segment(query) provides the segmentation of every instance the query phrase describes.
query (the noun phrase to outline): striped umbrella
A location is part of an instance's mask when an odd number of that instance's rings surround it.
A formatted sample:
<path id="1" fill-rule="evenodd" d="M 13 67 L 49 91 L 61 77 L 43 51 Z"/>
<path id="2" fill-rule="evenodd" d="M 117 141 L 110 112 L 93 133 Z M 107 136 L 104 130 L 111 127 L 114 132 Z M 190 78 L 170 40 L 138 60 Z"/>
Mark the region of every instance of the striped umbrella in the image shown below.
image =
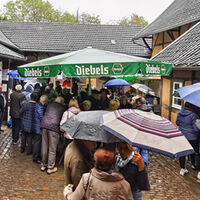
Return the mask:
<path id="1" fill-rule="evenodd" d="M 185 137 L 170 121 L 162 117 L 151 112 L 145 112 L 140 110 L 134 109 L 123 109 L 107 113 L 103 115 L 103 121 L 102 128 L 130 144 L 130 145 L 156 152 L 170 157 L 174 157 L 174 158 L 194 153 L 194 150 Z"/>

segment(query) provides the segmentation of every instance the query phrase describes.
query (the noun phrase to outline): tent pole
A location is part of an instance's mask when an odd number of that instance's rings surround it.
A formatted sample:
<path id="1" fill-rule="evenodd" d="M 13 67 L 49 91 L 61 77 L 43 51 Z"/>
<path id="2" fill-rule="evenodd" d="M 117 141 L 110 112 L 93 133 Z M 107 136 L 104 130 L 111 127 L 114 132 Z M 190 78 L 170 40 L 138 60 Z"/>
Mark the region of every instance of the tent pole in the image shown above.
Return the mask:
<path id="1" fill-rule="evenodd" d="M 72 89 L 73 83 L 72 78 L 70 78 L 70 94 L 72 94 Z"/>
<path id="2" fill-rule="evenodd" d="M 89 82 L 88 95 L 91 95 L 91 77 L 89 77 Z"/>

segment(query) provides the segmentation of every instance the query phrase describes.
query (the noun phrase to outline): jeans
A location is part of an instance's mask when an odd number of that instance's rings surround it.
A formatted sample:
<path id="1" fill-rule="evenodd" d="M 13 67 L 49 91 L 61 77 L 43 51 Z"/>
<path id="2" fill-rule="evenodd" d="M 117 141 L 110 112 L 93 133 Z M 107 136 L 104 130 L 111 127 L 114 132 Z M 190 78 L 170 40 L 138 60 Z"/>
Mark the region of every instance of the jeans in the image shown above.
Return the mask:
<path id="1" fill-rule="evenodd" d="M 21 119 L 19 118 L 12 118 L 12 136 L 13 142 L 18 142 L 19 138 L 19 134 L 21 127 Z"/>
<path id="2" fill-rule="evenodd" d="M 131 194 L 133 194 L 133 199 L 136 200 L 142 200 L 142 191 L 140 190 L 136 190 L 138 191 L 135 191 Z"/>

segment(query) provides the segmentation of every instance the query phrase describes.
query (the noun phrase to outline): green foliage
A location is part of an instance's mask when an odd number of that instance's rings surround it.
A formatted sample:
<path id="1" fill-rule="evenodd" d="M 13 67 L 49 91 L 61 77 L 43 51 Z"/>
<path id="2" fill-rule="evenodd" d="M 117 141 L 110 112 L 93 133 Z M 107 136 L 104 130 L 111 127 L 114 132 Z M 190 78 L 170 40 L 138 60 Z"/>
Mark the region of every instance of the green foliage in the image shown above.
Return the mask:
<path id="1" fill-rule="evenodd" d="M 62 12 L 58 10 L 53 8 L 53 7 L 48 1 L 44 0 L 11 0 L 3 6 L 5 10 L 0 18 L 0 20 L 22 21 L 33 22 L 67 22 L 71 23 L 92 24 L 99 24 L 101 23 L 100 16 L 98 15 L 93 15 L 84 12 L 79 15 L 72 14 L 66 11 Z M 141 16 L 136 15 L 138 14 L 133 14 L 129 17 L 125 17 L 118 21 L 117 24 L 122 25 L 139 25 L 144 26 L 148 25 L 148 22 Z"/>
<path id="2" fill-rule="evenodd" d="M 4 16 L 7 20 L 16 21 L 37 22 L 68 22 L 73 23 L 94 24 L 100 24 L 100 20 L 98 16 L 91 15 L 87 13 L 82 13 L 79 18 L 78 20 L 77 17 L 73 14 L 68 13 L 70 12 L 62 12 L 58 10 L 53 8 L 53 7 L 48 1 L 42 0 L 10 0 L 9 2 L 4 5 L 5 11 L 2 18 L 4 18 Z"/>
<path id="3" fill-rule="evenodd" d="M 3 20 L 7 20 L 7 17 L 3 16 L 0 16 L 0 21 Z"/>
<path id="4" fill-rule="evenodd" d="M 67 22 L 74 23 L 78 23 L 77 17 L 74 15 L 67 12 L 62 13 L 64 14 L 60 14 L 60 18 L 59 22 Z"/>
<path id="5" fill-rule="evenodd" d="M 148 23 L 142 16 L 138 16 L 138 15 L 133 13 L 130 17 L 125 17 L 121 19 L 118 23 L 120 25 L 127 25 L 125 26 L 132 25 L 147 26 L 148 24 Z"/>
<path id="6" fill-rule="evenodd" d="M 99 15 L 95 16 L 96 15 L 91 15 L 87 13 L 82 13 L 80 16 L 79 22 L 82 24 L 100 24 L 101 22 L 99 18 Z"/>
<path id="7" fill-rule="evenodd" d="M 53 21 L 58 21 L 60 16 L 59 11 L 54 9 L 50 3 L 42 0 L 20 0 L 12 1 L 12 0 L 5 4 L 4 7 L 5 9 L 4 16 L 6 16 L 8 20 L 17 21 L 26 21 L 39 22 L 44 21 L 48 22 Z"/>

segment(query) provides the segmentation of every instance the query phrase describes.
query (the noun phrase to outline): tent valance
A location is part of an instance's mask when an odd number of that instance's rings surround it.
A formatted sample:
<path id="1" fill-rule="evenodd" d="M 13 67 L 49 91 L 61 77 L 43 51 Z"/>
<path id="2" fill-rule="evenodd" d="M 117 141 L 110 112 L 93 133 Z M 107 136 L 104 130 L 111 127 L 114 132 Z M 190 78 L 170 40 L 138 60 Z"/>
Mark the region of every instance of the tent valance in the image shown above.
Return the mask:
<path id="1" fill-rule="evenodd" d="M 18 67 L 18 73 L 23 77 L 54 77 L 58 75 L 58 73 L 62 72 L 68 77 L 85 77 L 108 76 L 134 76 L 140 74 L 152 76 L 161 75 L 169 75 L 172 70 L 172 64 L 163 63 L 158 61 L 154 61 L 147 59 L 121 54 L 111 52 L 97 49 L 90 48 L 86 48 L 81 50 L 52 57 L 39 61 L 24 65 Z"/>

